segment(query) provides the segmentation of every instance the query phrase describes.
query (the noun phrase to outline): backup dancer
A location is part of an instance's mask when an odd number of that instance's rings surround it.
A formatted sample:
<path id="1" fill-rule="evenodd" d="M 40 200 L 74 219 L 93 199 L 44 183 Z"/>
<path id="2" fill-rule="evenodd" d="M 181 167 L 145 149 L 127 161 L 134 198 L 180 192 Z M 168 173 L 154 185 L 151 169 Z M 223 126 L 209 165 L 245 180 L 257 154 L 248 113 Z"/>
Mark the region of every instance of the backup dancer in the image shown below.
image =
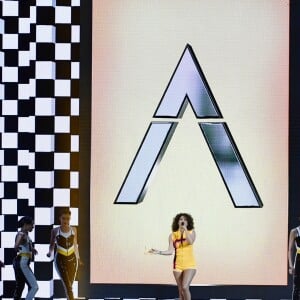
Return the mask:
<path id="1" fill-rule="evenodd" d="M 69 209 L 65 209 L 60 212 L 59 216 L 60 226 L 52 229 L 51 234 L 49 250 L 47 256 L 50 257 L 55 249 L 55 254 L 54 261 L 56 269 L 62 281 L 65 291 L 68 300 L 74 300 L 74 294 L 73 296 L 72 286 L 77 272 L 78 262 L 81 264 L 78 248 L 77 239 L 77 233 L 76 228 L 70 226 L 71 213 Z"/>
<path id="2" fill-rule="evenodd" d="M 289 263 L 289 273 L 294 276 L 293 277 L 293 287 L 292 300 L 300 300 L 300 226 L 298 226 L 290 231 L 289 240 L 289 249 L 288 253 L 289 253 L 288 259 Z M 293 259 L 293 254 L 294 246 L 296 250 L 296 254 L 294 260 Z"/>
<path id="3" fill-rule="evenodd" d="M 32 231 L 34 227 L 34 222 L 32 218 L 28 216 L 25 216 L 20 219 L 17 226 L 22 228 L 16 235 L 14 248 L 17 254 L 13 261 L 13 266 L 15 274 L 16 284 L 15 290 L 13 296 L 15 300 L 21 299 L 21 296 L 26 283 L 28 286 L 28 292 L 25 300 L 32 300 L 37 292 L 38 290 L 38 285 L 35 276 L 32 271 L 30 267 L 30 262 L 33 256 L 37 254 L 37 252 L 34 248 L 31 240 L 28 233 Z"/>

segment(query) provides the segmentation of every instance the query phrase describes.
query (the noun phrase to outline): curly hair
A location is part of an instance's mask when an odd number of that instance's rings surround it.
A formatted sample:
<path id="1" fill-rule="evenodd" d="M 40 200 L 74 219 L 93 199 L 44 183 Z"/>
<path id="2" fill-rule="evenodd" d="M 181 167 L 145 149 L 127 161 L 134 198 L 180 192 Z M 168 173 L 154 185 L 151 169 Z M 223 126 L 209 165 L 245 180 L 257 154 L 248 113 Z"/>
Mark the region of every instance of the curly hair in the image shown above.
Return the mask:
<path id="1" fill-rule="evenodd" d="M 190 230 L 194 229 L 194 223 L 193 219 L 191 215 L 186 213 L 179 213 L 174 217 L 172 225 L 172 231 L 174 232 L 178 230 L 179 229 L 179 225 L 178 223 L 181 216 L 182 218 L 182 216 L 186 219 L 188 224 L 187 225 L 187 229 Z"/>

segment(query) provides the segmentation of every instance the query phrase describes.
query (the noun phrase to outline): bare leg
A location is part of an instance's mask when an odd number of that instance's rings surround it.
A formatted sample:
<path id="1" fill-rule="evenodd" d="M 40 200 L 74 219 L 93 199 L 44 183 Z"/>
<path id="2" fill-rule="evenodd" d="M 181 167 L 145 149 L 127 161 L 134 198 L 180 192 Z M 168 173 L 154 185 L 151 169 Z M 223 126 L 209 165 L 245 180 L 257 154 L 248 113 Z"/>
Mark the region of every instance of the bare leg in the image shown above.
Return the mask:
<path id="1" fill-rule="evenodd" d="M 183 291 L 184 300 L 191 300 L 191 296 L 189 288 L 193 278 L 194 278 L 195 274 L 196 274 L 196 270 L 194 269 L 186 269 L 188 270 L 184 270 L 182 276 L 182 293 Z"/>
<path id="2" fill-rule="evenodd" d="M 178 287 L 179 297 L 180 300 L 184 300 L 182 285 L 182 280 L 183 276 L 181 275 L 184 273 L 180 272 L 173 271 L 174 277 L 176 281 Z"/>

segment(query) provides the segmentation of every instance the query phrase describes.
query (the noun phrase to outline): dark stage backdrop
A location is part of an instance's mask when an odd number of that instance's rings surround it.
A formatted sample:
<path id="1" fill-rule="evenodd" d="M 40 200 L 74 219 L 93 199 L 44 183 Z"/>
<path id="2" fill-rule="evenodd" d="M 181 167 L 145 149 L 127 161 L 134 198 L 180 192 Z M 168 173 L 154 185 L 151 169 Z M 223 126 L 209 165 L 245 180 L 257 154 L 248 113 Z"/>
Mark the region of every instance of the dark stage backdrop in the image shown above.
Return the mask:
<path id="1" fill-rule="evenodd" d="M 70 206 L 72 211 L 72 225 L 79 225 L 79 239 L 80 249 L 85 265 L 79 272 L 79 294 L 90 298 L 117 297 L 161 297 L 168 298 L 177 296 L 175 286 L 151 285 L 90 285 L 90 220 L 89 215 L 90 133 L 91 101 L 91 29 L 92 8 L 90 0 L 82 1 L 69 0 L 63 1 L 37 0 L 35 1 L 4 1 L 0 2 L 2 19 L 0 23 L 2 50 L 0 57 L 2 67 L 0 92 L 1 96 L 0 109 L 1 113 L 0 122 L 1 137 L 0 154 L 1 177 L 0 181 L 1 213 L 0 219 L 1 239 L 0 259 L 4 260 L 6 268 L 1 270 L 1 293 L 3 299 L 10 299 L 14 283 L 14 276 L 11 264 L 14 253 L 13 246 L 17 220 L 24 215 L 32 215 L 35 219 L 36 227 L 32 236 L 39 253 L 32 266 L 39 281 L 40 289 L 37 296 L 42 299 L 59 298 L 64 297 L 63 290 L 51 262 L 46 256 L 51 228 L 57 224 L 55 211 L 62 206 Z M 296 226 L 300 209 L 299 200 L 300 192 L 298 183 L 299 175 L 299 134 L 300 124 L 298 116 L 300 91 L 296 81 L 299 76 L 299 42 L 296 37 L 299 33 L 300 8 L 298 1 L 290 1 L 290 93 L 289 144 L 289 228 Z M 221 298 L 232 299 L 285 299 L 290 297 L 291 285 L 283 286 L 224 286 L 192 287 L 193 295 L 199 299 Z M 74 287 L 77 293 L 77 281 Z"/>

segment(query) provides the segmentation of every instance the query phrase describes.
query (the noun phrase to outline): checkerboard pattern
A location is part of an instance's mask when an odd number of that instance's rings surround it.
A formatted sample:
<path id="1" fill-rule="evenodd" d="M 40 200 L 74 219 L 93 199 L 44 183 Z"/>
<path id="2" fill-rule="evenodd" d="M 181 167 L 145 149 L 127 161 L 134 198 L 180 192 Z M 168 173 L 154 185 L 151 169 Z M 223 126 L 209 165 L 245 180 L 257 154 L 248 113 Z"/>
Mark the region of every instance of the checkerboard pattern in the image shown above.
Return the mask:
<path id="1" fill-rule="evenodd" d="M 78 195 L 79 169 L 78 165 L 79 145 L 79 84 L 80 0 L 37 0 L 15 1 L 5 0 L 0 2 L 1 15 L 0 24 L 1 38 L 0 109 L 0 211 L 0 228 L 1 232 L 0 259 L 5 261 L 6 267 L 1 271 L 0 294 L 4 300 L 11 298 L 15 283 L 12 262 L 14 255 L 13 248 L 17 221 L 21 216 L 28 215 L 34 217 L 36 226 L 31 236 L 39 253 L 31 265 L 38 279 L 39 289 L 37 296 L 41 299 L 64 298 L 63 288 L 52 263 L 46 256 L 51 230 L 57 223 L 55 211 L 62 206 L 70 207 L 72 212 L 72 225 L 78 225 Z M 74 285 L 75 294 L 77 294 L 77 281 Z"/>

